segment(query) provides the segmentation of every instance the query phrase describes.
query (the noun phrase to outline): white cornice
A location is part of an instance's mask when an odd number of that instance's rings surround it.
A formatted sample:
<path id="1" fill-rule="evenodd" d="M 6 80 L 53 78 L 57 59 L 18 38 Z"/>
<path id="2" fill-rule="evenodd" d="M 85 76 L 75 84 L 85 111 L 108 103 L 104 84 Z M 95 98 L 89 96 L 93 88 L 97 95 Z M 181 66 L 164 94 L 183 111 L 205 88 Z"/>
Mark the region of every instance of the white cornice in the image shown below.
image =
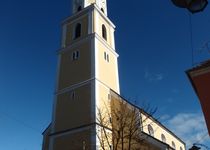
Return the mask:
<path id="1" fill-rule="evenodd" d="M 108 17 L 109 16 L 107 16 L 102 12 L 98 6 L 94 4 L 94 9 L 97 10 L 97 11 L 109 24 L 110 25 L 115 29 L 116 27 Z"/>
<path id="2" fill-rule="evenodd" d="M 93 129 L 91 128 L 97 124 L 90 124 L 88 125 L 87 125 L 83 127 L 76 128 L 71 130 L 64 131 L 60 133 L 50 135 L 53 139 L 54 141 L 54 137 L 55 138 L 63 136 L 72 134 L 83 131 L 90 129 Z"/>
<path id="3" fill-rule="evenodd" d="M 68 50 L 78 46 L 79 44 L 80 46 L 82 42 L 83 43 L 95 37 L 95 38 L 105 45 L 107 49 L 109 49 L 116 57 L 120 57 L 119 56 L 116 52 L 117 51 L 113 49 L 103 38 L 96 33 L 91 33 L 93 34 L 90 34 L 80 39 L 71 42 L 73 43 L 68 46 L 64 48 L 62 48 L 58 50 L 58 54 L 60 54 L 66 51 L 68 51 Z"/>
<path id="4" fill-rule="evenodd" d="M 91 83 L 92 82 L 96 81 L 100 83 L 102 85 L 107 89 L 110 89 L 110 87 L 106 84 L 100 80 L 95 77 L 93 77 L 89 79 L 76 84 L 72 85 L 61 90 L 56 91 L 55 94 L 55 95 L 59 95 L 73 90 L 83 86 Z"/>
<path id="5" fill-rule="evenodd" d="M 62 20 L 62 24 L 65 24 L 74 21 L 72 20 L 76 20 L 82 16 L 84 16 L 90 13 L 93 9 L 94 8 L 90 7 L 91 6 L 93 5 L 91 5 L 89 6 L 87 7 L 76 13 L 72 14 L 72 16 L 68 17 L 63 21 Z"/>
<path id="6" fill-rule="evenodd" d="M 67 18 L 62 22 L 62 24 L 66 24 L 67 22 L 67 24 L 73 21 L 73 22 L 82 16 L 84 16 L 88 14 L 92 11 L 95 10 L 107 21 L 109 25 L 113 27 L 115 30 L 115 26 L 112 22 L 106 15 L 102 13 L 98 6 L 95 4 L 93 4 L 85 8 L 79 12 L 78 12 Z"/>
<path id="7" fill-rule="evenodd" d="M 71 43 L 71 44 L 64 48 L 62 48 L 58 50 L 57 49 L 58 54 L 62 53 L 69 50 L 70 49 L 74 48 L 89 40 L 91 40 L 94 36 L 94 34 L 90 34 L 88 35 L 83 37 L 76 40 L 73 40 Z"/>
<path id="8" fill-rule="evenodd" d="M 96 33 L 95 34 L 96 39 L 100 41 L 102 44 L 103 42 L 103 46 L 104 44 L 108 50 L 109 49 L 116 57 L 120 57 L 119 56 L 116 52 L 117 51 L 113 49 L 103 38 Z"/>
<path id="9" fill-rule="evenodd" d="M 73 90 L 74 89 L 78 88 L 85 85 L 89 84 L 94 81 L 95 78 L 91 78 L 89 79 L 78 83 L 65 88 L 61 90 L 56 91 L 55 94 L 55 95 L 59 95 Z"/>

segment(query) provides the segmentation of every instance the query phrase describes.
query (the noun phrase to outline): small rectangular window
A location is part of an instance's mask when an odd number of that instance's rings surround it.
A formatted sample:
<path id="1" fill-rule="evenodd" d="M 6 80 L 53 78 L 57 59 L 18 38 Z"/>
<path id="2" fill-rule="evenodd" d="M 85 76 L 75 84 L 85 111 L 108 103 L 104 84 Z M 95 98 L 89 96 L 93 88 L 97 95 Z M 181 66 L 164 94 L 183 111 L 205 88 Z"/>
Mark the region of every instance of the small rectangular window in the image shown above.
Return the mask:
<path id="1" fill-rule="evenodd" d="M 83 150 L 86 150 L 86 143 L 87 142 L 83 141 Z"/>
<path id="2" fill-rule="evenodd" d="M 110 146 L 110 150 L 113 150 L 113 146 L 111 144 Z"/>
<path id="3" fill-rule="evenodd" d="M 104 54 L 104 58 L 108 63 L 109 61 L 109 53 L 108 55 L 105 51 Z"/>
<path id="4" fill-rule="evenodd" d="M 108 94 L 108 100 L 111 100 L 111 96 L 112 95 Z"/>
<path id="5" fill-rule="evenodd" d="M 109 55 L 107 53 L 107 62 L 109 62 Z"/>
<path id="6" fill-rule="evenodd" d="M 110 123 L 112 123 L 112 118 L 110 116 L 109 119 Z"/>
<path id="7" fill-rule="evenodd" d="M 74 60 L 76 56 L 75 57 L 75 52 L 73 52 L 72 57 L 73 61 Z"/>
<path id="8" fill-rule="evenodd" d="M 72 54 L 72 60 L 78 60 L 79 58 L 79 51 L 74 51 Z"/>
<path id="9" fill-rule="evenodd" d="M 76 51 L 76 58 L 79 58 L 79 51 Z"/>
<path id="10" fill-rule="evenodd" d="M 74 100 L 75 98 L 75 91 L 72 91 L 71 94 L 71 99 Z"/>
<path id="11" fill-rule="evenodd" d="M 104 58 L 106 61 L 106 56 L 107 56 L 105 51 L 104 54 Z"/>

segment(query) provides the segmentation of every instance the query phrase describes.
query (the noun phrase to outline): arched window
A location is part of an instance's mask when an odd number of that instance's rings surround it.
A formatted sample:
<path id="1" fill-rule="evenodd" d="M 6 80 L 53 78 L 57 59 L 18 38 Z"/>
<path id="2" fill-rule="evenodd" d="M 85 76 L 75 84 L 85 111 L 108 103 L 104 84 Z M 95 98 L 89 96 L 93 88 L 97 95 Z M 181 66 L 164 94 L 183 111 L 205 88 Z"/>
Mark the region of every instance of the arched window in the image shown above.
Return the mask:
<path id="1" fill-rule="evenodd" d="M 74 37 L 75 39 L 81 36 L 81 24 L 79 22 L 76 26 L 75 31 L 75 36 Z"/>
<path id="2" fill-rule="evenodd" d="M 80 5 L 77 9 L 78 12 L 82 10 L 82 7 Z"/>
<path id="3" fill-rule="evenodd" d="M 154 136 L 154 131 L 151 125 L 148 125 L 148 129 L 149 135 Z"/>
<path id="4" fill-rule="evenodd" d="M 172 142 L 172 148 L 176 149 L 176 146 L 173 140 Z"/>
<path id="5" fill-rule="evenodd" d="M 101 9 L 101 10 L 104 14 L 104 9 L 102 8 Z"/>
<path id="6" fill-rule="evenodd" d="M 103 23 L 102 28 L 102 36 L 106 41 L 107 39 L 107 31 L 105 25 Z"/>
<path id="7" fill-rule="evenodd" d="M 166 143 L 166 138 L 164 134 L 161 134 L 161 136 L 162 142 Z"/>

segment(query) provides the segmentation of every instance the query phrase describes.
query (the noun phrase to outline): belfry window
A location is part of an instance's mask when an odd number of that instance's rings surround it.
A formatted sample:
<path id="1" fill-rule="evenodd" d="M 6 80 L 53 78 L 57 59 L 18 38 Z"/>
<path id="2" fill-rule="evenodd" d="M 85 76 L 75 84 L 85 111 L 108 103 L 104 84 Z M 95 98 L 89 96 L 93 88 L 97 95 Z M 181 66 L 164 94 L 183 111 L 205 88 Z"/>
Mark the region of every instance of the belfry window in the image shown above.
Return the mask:
<path id="1" fill-rule="evenodd" d="M 74 37 L 75 39 L 80 37 L 81 35 L 81 24 L 79 22 L 76 26 L 75 31 L 75 36 Z"/>
<path id="2" fill-rule="evenodd" d="M 78 12 L 82 10 L 82 7 L 80 5 L 77 9 Z"/>
<path id="3" fill-rule="evenodd" d="M 107 31 L 105 25 L 103 23 L 102 28 L 102 36 L 106 41 L 107 39 Z"/>

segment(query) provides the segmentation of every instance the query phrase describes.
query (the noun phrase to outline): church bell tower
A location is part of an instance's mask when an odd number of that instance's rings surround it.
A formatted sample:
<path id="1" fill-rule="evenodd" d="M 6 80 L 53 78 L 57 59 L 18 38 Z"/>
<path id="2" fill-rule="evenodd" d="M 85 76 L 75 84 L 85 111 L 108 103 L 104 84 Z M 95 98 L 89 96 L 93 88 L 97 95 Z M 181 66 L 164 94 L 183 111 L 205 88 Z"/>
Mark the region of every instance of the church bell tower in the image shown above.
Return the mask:
<path id="1" fill-rule="evenodd" d="M 97 150 L 100 144 L 97 141 L 96 131 L 97 125 L 97 108 L 101 107 L 104 103 L 108 103 L 110 96 L 110 90 L 113 90 L 120 95 L 118 69 L 118 55 L 115 50 L 115 41 L 114 36 L 115 26 L 109 19 L 107 15 L 107 5 L 106 0 L 72 0 L 72 15 L 64 20 L 62 24 L 62 40 L 61 48 L 58 53 L 58 61 L 56 85 L 52 118 L 51 124 L 49 126 L 43 133 L 43 145 L 42 150 Z"/>

